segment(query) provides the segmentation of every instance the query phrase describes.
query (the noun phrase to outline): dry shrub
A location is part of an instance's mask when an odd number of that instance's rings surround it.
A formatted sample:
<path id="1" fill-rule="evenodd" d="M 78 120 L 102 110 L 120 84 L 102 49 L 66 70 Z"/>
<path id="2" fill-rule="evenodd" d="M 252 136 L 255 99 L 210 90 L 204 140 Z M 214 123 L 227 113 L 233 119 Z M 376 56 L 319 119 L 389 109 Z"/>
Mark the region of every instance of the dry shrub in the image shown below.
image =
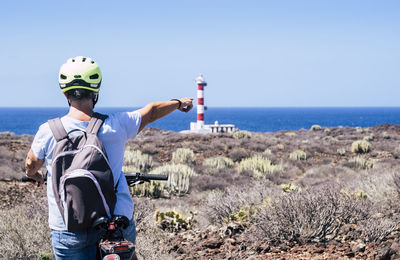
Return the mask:
<path id="1" fill-rule="evenodd" d="M 263 208 L 255 218 L 250 234 L 254 235 L 259 238 L 265 238 L 273 243 L 296 242 L 302 244 L 314 241 L 328 241 L 333 239 L 337 236 L 340 229 L 344 224 L 355 223 L 366 218 L 370 210 L 370 202 L 367 200 L 359 199 L 340 192 L 340 188 L 336 185 L 331 184 L 313 188 L 302 192 L 295 192 L 285 193 L 281 196 L 274 198 L 268 207 Z"/>
<path id="2" fill-rule="evenodd" d="M 393 174 L 397 172 L 398 168 L 396 169 L 391 168 L 391 166 L 379 165 L 377 167 L 365 172 L 360 172 L 353 176 L 349 181 L 345 182 L 345 188 L 349 190 L 361 190 L 367 195 L 369 200 L 373 201 L 375 204 L 381 208 L 393 209 L 393 204 L 397 204 L 398 197 L 397 199 L 396 189 L 393 177 Z"/>
<path id="3" fill-rule="evenodd" d="M 210 175 L 205 175 L 205 174 L 194 176 L 191 180 L 191 185 L 192 189 L 200 192 L 205 191 L 212 190 L 216 189 L 223 190 L 232 185 L 233 182 L 236 185 L 245 185 L 250 183 L 253 179 L 252 177 L 247 175 L 243 174 L 238 175 L 236 169 L 222 169 L 214 170 L 213 168 L 213 173 Z"/>
<path id="4" fill-rule="evenodd" d="M 24 157 L 28 153 L 24 152 L 18 151 L 18 153 L 11 151 L 6 147 L 4 146 L 0 146 L 0 180 L 20 180 L 24 174 Z"/>
<path id="5" fill-rule="evenodd" d="M 393 182 L 394 186 L 398 197 L 400 198 L 400 174 L 399 172 L 395 172 L 392 174 Z"/>
<path id="6" fill-rule="evenodd" d="M 175 133 L 171 132 L 170 134 L 166 135 L 165 142 L 168 143 L 180 143 L 185 141 L 187 137 L 187 135 L 178 133 Z"/>
<path id="7" fill-rule="evenodd" d="M 240 147 L 235 147 L 237 148 L 233 148 L 230 152 L 229 150 L 229 156 L 234 162 L 238 162 L 245 158 L 249 157 L 250 155 L 250 153 L 246 150 Z"/>
<path id="8" fill-rule="evenodd" d="M 157 154 L 157 152 L 156 145 L 152 143 L 147 143 L 143 145 L 140 149 L 143 153 L 153 155 Z"/>
<path id="9" fill-rule="evenodd" d="M 204 212 L 211 223 L 215 224 L 218 223 L 222 223 L 227 220 L 231 214 L 239 212 L 240 209 L 246 206 L 259 205 L 266 201 L 271 195 L 276 192 L 276 188 L 273 188 L 271 183 L 268 181 L 256 181 L 258 182 L 253 182 L 247 185 L 243 185 L 230 187 L 222 191 L 215 191 L 210 193 L 206 199 Z"/>
<path id="10" fill-rule="evenodd" d="M 146 198 L 135 199 L 135 206 L 134 215 L 137 231 L 136 248 L 136 252 L 140 260 L 141 259 L 173 259 L 164 253 L 163 254 L 163 249 L 165 245 L 167 237 L 164 232 L 160 232 L 160 231 L 155 225 L 154 218 L 155 208 L 154 203 L 150 200 Z"/>
<path id="11" fill-rule="evenodd" d="M 4 259 L 38 259 L 39 255 L 45 255 L 52 256 L 52 252 L 50 236 L 50 231 L 47 220 L 48 215 L 47 204 L 47 200 L 44 198 L 38 198 L 35 202 L 24 205 L 19 205 L 12 209 L 5 210 L 3 209 L 0 210 L 0 256 Z"/>
<path id="12" fill-rule="evenodd" d="M 363 222 L 361 226 L 361 230 L 364 235 L 366 241 L 369 242 L 380 242 L 384 240 L 387 236 L 393 232 L 400 223 L 400 218 L 397 216 L 392 216 L 378 217 L 374 216 L 374 217 L 368 219 L 364 222 Z"/>
<path id="13" fill-rule="evenodd" d="M 138 233 L 144 228 L 151 226 L 153 215 L 155 211 L 155 207 L 153 203 L 148 199 L 134 199 L 135 208 L 134 211 L 134 217 L 137 230 Z"/>

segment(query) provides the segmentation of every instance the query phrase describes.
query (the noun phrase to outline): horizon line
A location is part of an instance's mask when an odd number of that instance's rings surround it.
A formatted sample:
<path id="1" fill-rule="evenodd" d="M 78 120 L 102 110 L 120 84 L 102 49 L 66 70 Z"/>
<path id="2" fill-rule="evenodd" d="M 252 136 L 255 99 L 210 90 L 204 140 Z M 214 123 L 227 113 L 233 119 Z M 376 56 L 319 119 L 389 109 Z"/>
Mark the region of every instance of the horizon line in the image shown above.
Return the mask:
<path id="1" fill-rule="evenodd" d="M 400 104 L 399 106 L 378 106 L 372 105 L 374 106 L 205 106 L 208 108 L 261 108 L 400 108 Z M 0 106 L 0 109 L 5 108 L 55 108 L 60 109 L 64 108 L 67 109 L 70 107 L 62 106 Z M 118 108 L 125 108 L 129 109 L 136 108 L 141 108 L 145 106 L 100 106 L 95 108 L 96 109 Z M 192 107 L 196 109 L 197 106 Z"/>

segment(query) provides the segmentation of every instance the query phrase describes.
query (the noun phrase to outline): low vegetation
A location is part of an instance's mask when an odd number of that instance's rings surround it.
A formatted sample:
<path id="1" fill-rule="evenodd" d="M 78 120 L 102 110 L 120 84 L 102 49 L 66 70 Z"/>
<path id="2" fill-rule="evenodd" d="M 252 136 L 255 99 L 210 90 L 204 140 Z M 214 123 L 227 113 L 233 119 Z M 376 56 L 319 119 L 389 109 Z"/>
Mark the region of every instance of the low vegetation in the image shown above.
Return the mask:
<path id="1" fill-rule="evenodd" d="M 264 259 L 288 259 L 319 255 L 323 258 L 332 259 L 358 258 L 363 259 L 400 259 L 400 253 L 389 250 L 400 244 L 398 240 L 400 233 L 400 167 L 397 162 L 400 157 L 400 127 L 391 124 L 367 128 L 329 127 L 314 126 L 310 129 L 269 133 L 252 133 L 245 131 L 230 133 L 204 135 L 198 134 L 182 134 L 154 129 L 146 129 L 135 139 L 128 142 L 125 154 L 123 170 L 127 172 L 139 171 L 149 174 L 169 174 L 168 182 L 154 181 L 137 186 L 131 190 L 135 201 L 135 218 L 137 226 L 137 248 L 139 259 L 247 259 L 253 257 Z M 47 226 L 47 205 L 44 188 L 34 189 L 26 183 L 14 182 L 23 176 L 23 162 L 32 140 L 32 136 L 16 136 L 11 133 L 0 134 L 0 196 L 0 244 L 0 256 L 6 259 L 53 259 L 50 242 L 50 232 Z"/>
<path id="2" fill-rule="evenodd" d="M 371 151 L 371 145 L 368 141 L 364 140 L 360 140 L 352 143 L 351 147 L 351 151 L 354 153 L 358 153 L 360 154 L 367 153 Z"/>
<path id="3" fill-rule="evenodd" d="M 239 164 L 238 166 L 238 170 L 239 172 L 250 171 L 254 174 L 252 175 L 257 178 L 265 176 L 267 174 L 273 174 L 278 172 L 282 172 L 283 168 L 279 165 L 275 165 L 268 159 L 258 155 L 250 158 L 243 159 Z"/>

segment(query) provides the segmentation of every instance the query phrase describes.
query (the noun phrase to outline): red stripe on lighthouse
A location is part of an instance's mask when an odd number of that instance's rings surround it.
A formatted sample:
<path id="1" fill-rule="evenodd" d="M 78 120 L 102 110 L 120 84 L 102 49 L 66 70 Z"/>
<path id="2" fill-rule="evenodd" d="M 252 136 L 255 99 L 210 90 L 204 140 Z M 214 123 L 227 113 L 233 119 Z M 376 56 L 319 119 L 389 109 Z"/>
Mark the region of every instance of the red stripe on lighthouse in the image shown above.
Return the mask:
<path id="1" fill-rule="evenodd" d="M 198 98 L 198 105 L 204 105 L 204 98 Z"/>
<path id="2" fill-rule="evenodd" d="M 198 114 L 197 116 L 197 120 L 200 121 L 204 121 L 204 114 Z"/>
<path id="3" fill-rule="evenodd" d="M 204 89 L 202 84 L 198 84 L 198 90 L 204 90 Z"/>

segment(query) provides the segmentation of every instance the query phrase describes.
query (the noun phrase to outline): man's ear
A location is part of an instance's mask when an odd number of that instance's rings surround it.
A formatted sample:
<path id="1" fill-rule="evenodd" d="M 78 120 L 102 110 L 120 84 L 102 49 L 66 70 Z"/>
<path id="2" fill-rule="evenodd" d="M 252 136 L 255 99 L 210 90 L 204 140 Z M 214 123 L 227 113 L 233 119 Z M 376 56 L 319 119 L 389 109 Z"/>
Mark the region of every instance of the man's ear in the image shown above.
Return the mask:
<path id="1" fill-rule="evenodd" d="M 71 106 L 70 100 L 68 99 L 68 95 L 65 93 L 63 93 L 67 100 L 69 106 Z"/>
<path id="2" fill-rule="evenodd" d="M 93 99 L 92 97 L 93 104 L 93 108 L 94 108 L 98 100 L 98 93 L 93 93 L 93 97 L 92 95 Z"/>

